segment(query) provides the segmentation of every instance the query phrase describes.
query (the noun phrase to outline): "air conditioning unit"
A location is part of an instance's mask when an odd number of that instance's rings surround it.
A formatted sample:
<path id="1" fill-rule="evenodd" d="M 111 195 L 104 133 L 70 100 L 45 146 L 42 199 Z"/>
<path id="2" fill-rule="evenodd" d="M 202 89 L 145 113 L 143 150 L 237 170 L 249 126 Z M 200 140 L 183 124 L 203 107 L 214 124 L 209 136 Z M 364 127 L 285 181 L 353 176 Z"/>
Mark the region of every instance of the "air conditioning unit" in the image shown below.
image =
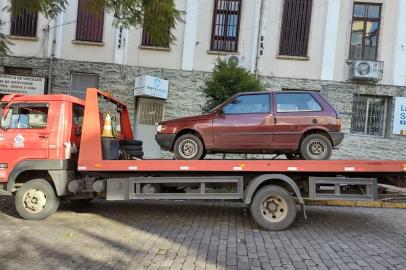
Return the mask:
<path id="1" fill-rule="evenodd" d="M 243 56 L 232 55 L 228 55 L 225 60 L 230 64 L 234 64 L 239 67 L 246 68 L 245 57 Z"/>
<path id="2" fill-rule="evenodd" d="M 354 81 L 366 81 L 377 82 L 381 80 L 382 80 L 383 72 L 383 68 L 384 62 L 380 61 L 355 60 L 350 63 L 349 64 L 349 80 Z"/>

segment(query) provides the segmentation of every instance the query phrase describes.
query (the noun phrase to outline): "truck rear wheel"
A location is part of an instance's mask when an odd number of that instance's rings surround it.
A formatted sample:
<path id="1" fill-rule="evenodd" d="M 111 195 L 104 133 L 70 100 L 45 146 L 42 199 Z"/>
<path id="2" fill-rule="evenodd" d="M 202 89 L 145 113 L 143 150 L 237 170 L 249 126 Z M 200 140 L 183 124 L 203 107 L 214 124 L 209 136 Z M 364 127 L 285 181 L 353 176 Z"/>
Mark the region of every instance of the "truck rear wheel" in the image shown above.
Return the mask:
<path id="1" fill-rule="evenodd" d="M 292 224 L 296 217 L 297 212 L 295 200 L 284 188 L 278 186 L 270 185 L 259 189 L 254 197 L 250 207 L 251 214 L 256 223 L 262 228 L 268 230 L 283 230 L 287 228 Z"/>
<path id="2" fill-rule="evenodd" d="M 15 206 L 18 213 L 22 218 L 29 220 L 42 220 L 46 218 L 52 214 L 58 209 L 59 205 L 59 199 L 56 195 L 54 190 L 48 181 L 41 179 L 35 179 L 25 183 L 17 192 L 15 198 Z"/>

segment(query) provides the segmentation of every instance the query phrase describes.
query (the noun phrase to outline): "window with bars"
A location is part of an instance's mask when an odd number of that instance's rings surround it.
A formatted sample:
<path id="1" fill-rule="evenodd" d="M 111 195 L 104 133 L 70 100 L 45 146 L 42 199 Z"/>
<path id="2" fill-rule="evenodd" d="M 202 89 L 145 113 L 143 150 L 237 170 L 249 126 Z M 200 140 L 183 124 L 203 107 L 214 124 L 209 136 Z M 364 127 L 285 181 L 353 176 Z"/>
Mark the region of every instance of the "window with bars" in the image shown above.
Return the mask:
<path id="1" fill-rule="evenodd" d="M 385 134 L 388 102 L 388 98 L 383 96 L 359 95 L 354 96 L 353 104 L 351 124 L 351 133 L 362 134 L 366 135 L 379 136 L 384 136 Z"/>
<path id="2" fill-rule="evenodd" d="M 89 0 L 79 0 L 78 6 L 77 21 L 76 36 L 76 40 L 80 41 L 99 42 L 103 42 L 103 35 L 104 13 L 104 9 L 97 11 L 89 8 Z"/>
<path id="3" fill-rule="evenodd" d="M 279 55 L 292 56 L 307 57 L 312 10 L 312 0 L 285 0 L 284 5 L 282 21 L 281 34 L 279 48 Z"/>
<path id="4" fill-rule="evenodd" d="M 211 45 L 210 49 L 215 51 L 238 52 L 238 43 L 240 22 L 241 8 L 241 0 L 214 0 L 214 9 L 212 30 Z"/>
<path id="5" fill-rule="evenodd" d="M 352 25 L 350 42 L 349 59 L 360 60 L 376 60 L 377 58 L 378 44 L 381 14 L 381 4 L 359 3 L 354 3 L 353 14 L 353 20 Z"/>
<path id="6" fill-rule="evenodd" d="M 142 40 L 141 45 L 143 46 L 160 47 L 169 48 L 170 40 L 170 29 L 168 29 L 168 33 L 167 38 L 165 35 L 165 41 L 162 43 L 154 41 L 148 33 L 147 31 L 143 30 L 142 35 Z"/>
<path id="7" fill-rule="evenodd" d="M 91 74 L 83 73 L 72 72 L 71 74 L 70 87 L 70 94 L 73 96 L 83 99 L 85 99 L 87 89 L 90 88 L 99 88 L 99 75 L 95 74 Z"/>
<path id="8" fill-rule="evenodd" d="M 25 9 L 21 9 L 17 14 L 18 15 L 12 15 L 10 22 L 10 35 L 17 36 L 32 37 L 36 37 L 37 33 L 38 12 L 30 12 Z"/>

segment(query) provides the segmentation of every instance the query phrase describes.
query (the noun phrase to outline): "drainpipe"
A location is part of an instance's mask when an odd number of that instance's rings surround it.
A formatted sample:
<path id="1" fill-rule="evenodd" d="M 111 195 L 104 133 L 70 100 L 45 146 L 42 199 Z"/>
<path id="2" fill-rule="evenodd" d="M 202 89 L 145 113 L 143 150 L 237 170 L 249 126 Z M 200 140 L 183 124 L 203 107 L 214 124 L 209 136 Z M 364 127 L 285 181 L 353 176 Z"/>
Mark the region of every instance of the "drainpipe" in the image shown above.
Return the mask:
<path id="1" fill-rule="evenodd" d="M 254 31 L 252 31 L 253 35 L 252 36 L 252 42 L 251 61 L 251 65 L 250 70 L 253 74 L 255 71 L 257 57 L 258 45 L 258 38 L 260 26 L 261 1 L 263 0 L 255 0 L 255 6 L 254 23 L 253 27 Z"/>
<path id="2" fill-rule="evenodd" d="M 48 84 L 48 94 L 52 94 L 52 80 L 53 74 L 52 76 L 53 70 L 53 61 L 55 57 L 56 43 L 56 24 L 57 22 L 55 18 L 54 23 L 52 39 L 50 61 L 49 65 Z M 48 27 L 48 35 L 50 35 L 49 26 Z"/>

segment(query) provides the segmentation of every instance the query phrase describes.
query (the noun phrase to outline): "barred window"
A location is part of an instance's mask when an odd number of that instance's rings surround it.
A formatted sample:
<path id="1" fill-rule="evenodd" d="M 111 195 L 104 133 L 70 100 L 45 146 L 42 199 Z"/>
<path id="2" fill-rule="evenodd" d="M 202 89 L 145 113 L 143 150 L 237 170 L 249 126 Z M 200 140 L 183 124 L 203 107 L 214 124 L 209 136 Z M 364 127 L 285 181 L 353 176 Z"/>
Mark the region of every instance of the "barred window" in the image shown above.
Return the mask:
<path id="1" fill-rule="evenodd" d="M 383 96 L 357 95 L 354 96 L 353 104 L 351 124 L 351 133 L 370 135 L 377 136 L 384 136 L 385 134 L 388 102 L 388 98 Z"/>
<path id="2" fill-rule="evenodd" d="M 70 89 L 70 94 L 73 96 L 83 99 L 85 99 L 87 89 L 90 88 L 99 88 L 99 75 L 95 74 L 91 74 L 83 73 L 72 72 L 71 74 Z"/>
<path id="3" fill-rule="evenodd" d="M 10 35 L 18 36 L 31 37 L 36 37 L 37 33 L 37 29 L 38 13 L 36 12 L 30 12 L 25 9 L 21 9 L 17 14 L 12 16 L 11 19 Z"/>
<path id="4" fill-rule="evenodd" d="M 285 0 L 282 20 L 281 37 L 280 36 L 279 53 L 281 55 L 294 56 L 298 56 L 307 57 L 310 28 L 311 21 L 312 7 L 312 0 Z"/>
<path id="5" fill-rule="evenodd" d="M 168 35 L 164 37 L 164 42 L 162 43 L 157 42 L 153 40 L 149 33 L 147 31 L 143 30 L 142 35 L 142 41 L 141 45 L 146 46 L 158 47 L 162 47 L 169 48 L 170 40 L 170 29 L 168 29 Z"/>
<path id="6" fill-rule="evenodd" d="M 76 40 L 80 41 L 101 42 L 103 41 L 103 35 L 104 13 L 104 8 L 99 11 L 90 10 L 88 0 L 79 0 L 77 17 Z"/>
<path id="7" fill-rule="evenodd" d="M 219 51 L 234 52 L 238 51 L 238 43 L 240 22 L 241 8 L 241 0 L 215 0 L 213 19 L 211 45 L 210 49 L 215 51 Z"/>

